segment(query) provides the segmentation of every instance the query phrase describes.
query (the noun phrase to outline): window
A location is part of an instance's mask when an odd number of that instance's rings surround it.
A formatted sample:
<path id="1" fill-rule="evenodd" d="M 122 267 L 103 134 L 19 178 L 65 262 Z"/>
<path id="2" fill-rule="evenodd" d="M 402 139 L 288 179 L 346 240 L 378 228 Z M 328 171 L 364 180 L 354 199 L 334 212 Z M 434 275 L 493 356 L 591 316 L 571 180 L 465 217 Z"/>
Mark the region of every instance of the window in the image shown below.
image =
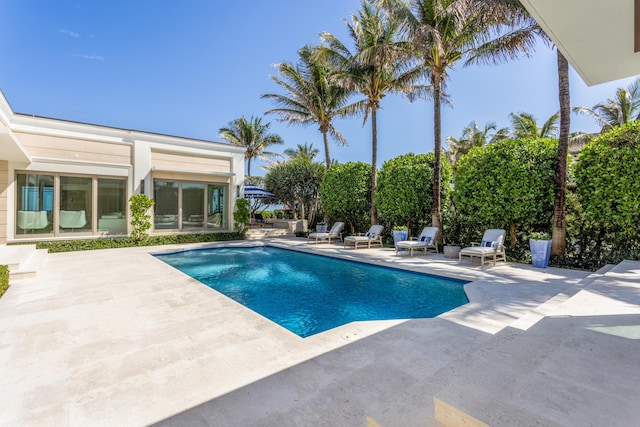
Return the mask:
<path id="1" fill-rule="evenodd" d="M 182 184 L 182 228 L 186 229 L 203 228 L 204 220 L 204 200 L 205 184 L 199 183 L 192 183 L 186 182 Z"/>
<path id="2" fill-rule="evenodd" d="M 26 174 L 19 174 L 17 181 L 17 194 L 16 235 L 35 234 L 50 234 L 53 230 L 54 187 L 54 177 L 50 175 Z"/>
<path id="3" fill-rule="evenodd" d="M 122 234 L 127 233 L 127 199 L 126 180 L 118 179 L 114 179 L 98 178 L 97 182 L 98 186 L 98 202 L 97 206 L 98 214 L 98 232 L 106 232 L 110 234 Z"/>
<path id="4" fill-rule="evenodd" d="M 207 228 L 227 228 L 226 201 L 226 186 L 210 184 L 208 187 L 208 199 L 207 222 Z"/>
<path id="5" fill-rule="evenodd" d="M 177 230 L 182 231 L 212 229 L 226 229 L 228 220 L 227 216 L 227 201 L 228 185 L 222 184 L 210 184 L 195 182 L 159 180 L 154 180 L 154 230 Z"/>
<path id="6" fill-rule="evenodd" d="M 29 237 L 33 235 L 59 236 L 73 233 L 90 234 L 127 234 L 127 180 L 120 178 L 104 178 L 81 176 L 70 176 L 18 173 L 16 179 L 16 237 Z"/>
<path id="7" fill-rule="evenodd" d="M 154 209 L 154 229 L 179 229 L 178 218 L 178 209 L 179 205 L 178 200 L 178 192 L 179 194 L 178 182 L 156 180 L 154 183 L 154 198 L 155 202 Z"/>
<path id="8" fill-rule="evenodd" d="M 62 233 L 82 231 L 91 231 L 92 227 L 91 223 L 92 203 L 92 178 L 88 177 L 74 177 L 62 176 L 60 179 L 60 199 L 59 222 L 59 231 Z"/>

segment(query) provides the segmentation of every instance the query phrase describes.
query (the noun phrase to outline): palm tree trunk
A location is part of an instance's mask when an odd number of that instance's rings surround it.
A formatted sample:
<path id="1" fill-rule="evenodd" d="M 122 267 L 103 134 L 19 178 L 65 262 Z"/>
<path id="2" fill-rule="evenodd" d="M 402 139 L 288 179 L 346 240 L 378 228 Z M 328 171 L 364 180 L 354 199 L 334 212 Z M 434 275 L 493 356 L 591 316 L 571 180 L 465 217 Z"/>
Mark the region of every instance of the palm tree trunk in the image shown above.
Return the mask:
<path id="1" fill-rule="evenodd" d="M 325 151 L 325 155 L 326 169 L 330 168 L 331 164 L 330 153 L 327 131 L 323 131 L 322 133 L 323 135 L 323 139 Z"/>
<path id="2" fill-rule="evenodd" d="M 559 87 L 560 117 L 560 126 L 558 150 L 558 160 L 555 173 L 555 188 L 554 211 L 552 230 L 552 242 L 551 255 L 564 255 L 566 252 L 566 192 L 568 149 L 569 142 L 570 120 L 570 101 L 569 82 L 568 63 L 566 59 L 556 46 L 558 67 Z"/>
<path id="3" fill-rule="evenodd" d="M 249 177 L 251 176 L 250 171 L 251 158 L 249 157 L 247 157 L 247 176 Z"/>
<path id="4" fill-rule="evenodd" d="M 372 163 L 371 186 L 371 225 L 375 225 L 378 224 L 377 210 L 375 204 L 375 191 L 377 183 L 377 113 L 377 106 L 373 106 L 371 112 L 372 134 Z"/>
<path id="5" fill-rule="evenodd" d="M 434 173 L 432 187 L 432 226 L 442 229 L 441 224 L 441 204 L 440 193 L 441 169 L 440 165 L 441 151 L 441 76 L 435 72 L 432 79 L 434 104 Z"/>

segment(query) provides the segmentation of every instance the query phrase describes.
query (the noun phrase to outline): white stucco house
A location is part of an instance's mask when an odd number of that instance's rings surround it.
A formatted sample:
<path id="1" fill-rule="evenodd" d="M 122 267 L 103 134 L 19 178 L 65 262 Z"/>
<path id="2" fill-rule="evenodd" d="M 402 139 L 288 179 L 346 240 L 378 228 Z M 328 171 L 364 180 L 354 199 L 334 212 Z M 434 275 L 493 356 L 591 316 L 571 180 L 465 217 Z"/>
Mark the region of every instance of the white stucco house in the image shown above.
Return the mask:
<path id="1" fill-rule="evenodd" d="M 132 194 L 144 193 L 155 200 L 152 216 L 152 234 L 232 231 L 233 227 L 232 210 L 244 182 L 244 149 L 229 144 L 164 135 L 148 132 L 122 129 L 35 116 L 13 112 L 4 96 L 0 91 L 0 244 L 22 241 L 68 239 L 126 235 L 130 232 L 128 200 Z"/>

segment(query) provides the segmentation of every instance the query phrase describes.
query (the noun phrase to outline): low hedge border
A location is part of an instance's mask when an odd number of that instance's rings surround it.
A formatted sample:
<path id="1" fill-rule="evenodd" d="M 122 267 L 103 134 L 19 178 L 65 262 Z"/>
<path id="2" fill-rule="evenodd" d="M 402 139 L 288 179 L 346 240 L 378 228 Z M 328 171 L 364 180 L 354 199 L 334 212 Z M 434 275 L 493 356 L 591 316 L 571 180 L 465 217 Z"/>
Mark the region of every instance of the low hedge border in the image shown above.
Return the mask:
<path id="1" fill-rule="evenodd" d="M 4 265 L 0 265 L 0 296 L 1 298 L 9 287 L 9 271 L 8 266 Z"/>
<path id="2" fill-rule="evenodd" d="M 47 249 L 50 253 L 91 250 L 117 248 L 122 248 L 142 246 L 154 246 L 174 244 L 202 243 L 222 241 L 239 240 L 244 240 L 246 236 L 242 233 L 233 232 L 229 233 L 193 234 L 168 235 L 164 236 L 152 236 L 142 242 L 129 237 L 115 238 L 104 238 L 88 240 L 53 241 L 41 242 L 36 243 L 37 249 Z"/>

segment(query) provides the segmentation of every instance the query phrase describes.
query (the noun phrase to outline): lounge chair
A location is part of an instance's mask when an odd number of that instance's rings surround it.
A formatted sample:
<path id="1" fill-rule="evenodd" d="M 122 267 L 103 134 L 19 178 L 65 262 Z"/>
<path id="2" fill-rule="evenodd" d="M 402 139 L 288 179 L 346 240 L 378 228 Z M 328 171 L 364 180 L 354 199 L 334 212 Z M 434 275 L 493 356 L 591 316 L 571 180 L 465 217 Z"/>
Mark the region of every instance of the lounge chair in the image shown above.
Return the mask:
<path id="1" fill-rule="evenodd" d="M 355 250 L 359 247 L 357 246 L 366 244 L 369 249 L 372 244 L 378 244 L 383 248 L 382 238 L 382 234 L 383 226 L 379 225 L 372 225 L 367 233 L 363 234 L 348 236 L 344 239 L 344 246 L 353 245 Z"/>
<path id="2" fill-rule="evenodd" d="M 328 232 L 316 232 L 309 234 L 308 239 L 308 243 L 311 243 L 311 240 L 314 239 L 316 244 L 320 241 L 321 242 L 325 242 L 331 243 L 331 239 L 340 239 L 342 242 L 342 231 L 344 227 L 344 222 L 335 222 L 332 227 Z"/>
<path id="3" fill-rule="evenodd" d="M 506 262 L 506 257 L 504 245 L 505 230 L 499 229 L 490 229 L 485 231 L 483 238 L 481 243 L 473 242 L 471 247 L 463 248 L 459 253 L 459 262 L 462 262 L 462 256 L 468 256 L 472 262 L 474 257 L 480 258 L 481 264 L 481 268 L 486 263 L 485 258 L 489 258 L 489 263 L 493 258 L 493 265 L 495 265 L 497 260 L 501 260 Z"/>
<path id="4" fill-rule="evenodd" d="M 436 254 L 438 251 L 438 243 L 436 239 L 439 232 L 439 227 L 425 227 L 417 239 L 400 241 L 395 244 L 396 254 L 397 255 L 399 249 L 408 249 L 411 257 L 412 256 L 415 249 L 423 249 L 426 255 L 428 248 L 435 249 Z"/>

